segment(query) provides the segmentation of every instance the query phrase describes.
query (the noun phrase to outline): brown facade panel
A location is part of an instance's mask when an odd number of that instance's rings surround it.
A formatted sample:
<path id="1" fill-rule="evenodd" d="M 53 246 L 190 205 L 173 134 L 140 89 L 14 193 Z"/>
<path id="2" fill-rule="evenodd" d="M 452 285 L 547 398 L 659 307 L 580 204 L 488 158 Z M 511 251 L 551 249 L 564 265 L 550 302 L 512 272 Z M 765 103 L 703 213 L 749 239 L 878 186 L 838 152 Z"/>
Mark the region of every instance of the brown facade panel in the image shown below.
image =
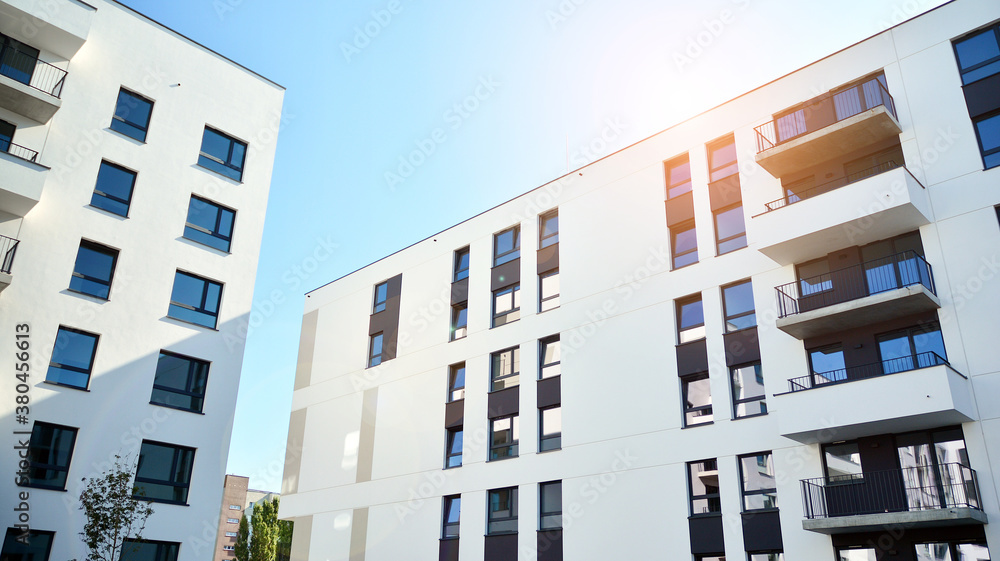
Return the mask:
<path id="1" fill-rule="evenodd" d="M 542 408 L 561 404 L 561 391 L 560 376 L 552 377 L 537 381 L 537 407 Z"/>
<path id="2" fill-rule="evenodd" d="M 396 358 L 399 324 L 401 286 L 402 274 L 388 279 L 386 307 L 383 311 L 370 315 L 369 336 L 379 333 L 383 333 L 383 343 L 382 362 Z"/>
<path id="3" fill-rule="evenodd" d="M 727 366 L 735 366 L 760 361 L 760 354 L 757 327 L 753 327 L 724 334 L 725 353 Z"/>
<path id="4" fill-rule="evenodd" d="M 452 283 L 451 288 L 451 305 L 453 306 L 468 301 L 469 282 L 468 277 Z"/>
<path id="5" fill-rule="evenodd" d="M 445 419 L 445 428 L 448 429 L 464 426 L 464 400 L 458 400 L 446 404 Z"/>
<path id="6" fill-rule="evenodd" d="M 489 418 L 494 418 L 518 414 L 519 412 L 519 386 L 514 387 L 492 392 L 488 395 L 488 414 Z"/>
<path id="7" fill-rule="evenodd" d="M 711 206 L 711 210 L 714 212 L 718 210 L 742 202 L 739 174 L 734 174 L 723 179 L 709 184 L 709 191 Z"/>
<path id="8" fill-rule="evenodd" d="M 745 512 L 741 514 L 743 528 L 744 546 L 745 551 L 778 551 L 783 550 L 779 512 L 778 510 L 757 512 Z"/>
<path id="9" fill-rule="evenodd" d="M 537 274 L 541 274 L 559 268 L 559 244 L 556 243 L 545 248 L 538 250 L 537 255 Z"/>
<path id="10" fill-rule="evenodd" d="M 969 113 L 971 118 L 976 118 L 998 109 L 1000 109 L 1000 95 L 996 94 L 1000 91 L 1000 74 L 995 74 L 989 77 L 979 80 L 963 87 L 963 89 Z"/>
<path id="11" fill-rule="evenodd" d="M 454 538 L 452 539 L 443 539 L 439 540 L 439 561 L 459 561 L 459 538 Z"/>
<path id="12" fill-rule="evenodd" d="M 491 271 L 491 290 L 494 291 L 516 284 L 520 283 L 520 259 L 514 259 L 514 260 L 492 268 Z"/>
<path id="13" fill-rule="evenodd" d="M 489 536 L 485 536 L 484 561 L 510 561 L 518 558 L 518 534 L 510 534 Z"/>
<path id="14" fill-rule="evenodd" d="M 689 532 L 691 544 L 691 554 L 698 555 L 725 554 L 723 527 L 722 515 L 711 515 L 706 516 L 689 517 Z"/>
<path id="15" fill-rule="evenodd" d="M 694 215 L 693 194 L 689 192 L 665 201 L 667 226 L 672 227 L 678 224 L 694 219 Z"/>
<path id="16" fill-rule="evenodd" d="M 563 549 L 562 544 L 563 538 L 563 534 L 562 530 L 551 530 L 547 531 L 537 531 L 537 561 L 563 561 Z"/>
<path id="17" fill-rule="evenodd" d="M 707 348 L 705 338 L 682 344 L 676 346 L 677 372 L 678 376 L 683 376 L 708 371 L 708 359 Z"/>

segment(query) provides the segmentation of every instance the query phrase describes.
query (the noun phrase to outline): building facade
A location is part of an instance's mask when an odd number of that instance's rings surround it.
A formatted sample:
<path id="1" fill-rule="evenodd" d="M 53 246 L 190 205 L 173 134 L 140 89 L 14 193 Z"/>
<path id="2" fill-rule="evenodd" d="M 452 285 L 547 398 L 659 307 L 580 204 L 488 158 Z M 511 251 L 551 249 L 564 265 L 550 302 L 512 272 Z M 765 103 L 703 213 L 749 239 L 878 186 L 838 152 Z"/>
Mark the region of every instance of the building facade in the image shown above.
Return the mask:
<path id="1" fill-rule="evenodd" d="M 237 540 L 240 521 L 245 512 L 248 501 L 248 489 L 249 477 L 227 474 L 225 478 L 223 497 L 219 519 L 218 536 L 216 540 L 214 557 L 215 561 L 227 561 L 235 558 L 235 547 Z"/>
<path id="2" fill-rule="evenodd" d="M 282 87 L 116 2 L 104 0 L 0 1 L 0 251 L 3 257 L 0 279 L 0 332 L 7 335 L 11 351 L 3 353 L 3 414 L 4 482 L 0 488 L 3 559 L 87 559 L 80 535 L 85 520 L 78 501 L 83 479 L 100 475 L 120 456 L 133 471 L 136 494 L 154 502 L 138 558 L 170 560 L 208 559 L 213 556 L 234 410 L 284 91 Z"/>
<path id="3" fill-rule="evenodd" d="M 280 515 L 295 522 L 292 559 L 435 560 L 687 559 L 876 561 L 987 560 L 1000 549 L 998 483 L 1000 366 L 993 354 L 1000 289 L 995 281 L 1000 264 L 1000 5 L 992 0 L 956 0 L 829 56 L 406 248 L 306 295 Z"/>

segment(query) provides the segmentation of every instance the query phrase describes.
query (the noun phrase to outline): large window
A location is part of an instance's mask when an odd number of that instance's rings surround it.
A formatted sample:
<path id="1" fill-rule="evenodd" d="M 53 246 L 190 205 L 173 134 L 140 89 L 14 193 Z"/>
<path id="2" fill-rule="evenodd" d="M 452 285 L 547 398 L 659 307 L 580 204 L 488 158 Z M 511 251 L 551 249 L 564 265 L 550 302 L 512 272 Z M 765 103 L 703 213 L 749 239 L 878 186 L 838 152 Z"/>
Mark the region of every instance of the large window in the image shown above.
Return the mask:
<path id="1" fill-rule="evenodd" d="M 555 244 L 559 242 L 559 232 L 558 211 L 554 210 L 544 214 L 539 217 L 539 249 L 544 248 Z"/>
<path id="2" fill-rule="evenodd" d="M 176 561 L 179 552 L 180 544 L 175 542 L 152 541 L 144 539 L 141 542 L 133 540 L 127 539 L 123 542 L 122 559 L 127 559 L 130 561 Z"/>
<path id="3" fill-rule="evenodd" d="M 443 506 L 442 539 L 458 538 L 460 531 L 461 495 L 452 495 L 443 498 Z"/>
<path id="4" fill-rule="evenodd" d="M 466 367 L 464 362 L 449 366 L 449 401 L 457 401 L 465 398 L 465 371 Z"/>
<path id="5" fill-rule="evenodd" d="M 543 452 L 553 450 L 561 449 L 561 429 L 562 425 L 561 406 L 539 409 L 539 452 Z"/>
<path id="6" fill-rule="evenodd" d="M 830 444 L 823 446 L 825 473 L 828 484 L 842 482 L 856 478 L 863 473 L 859 446 L 856 440 L 834 444 Z"/>
<path id="7" fill-rule="evenodd" d="M 678 343 L 681 344 L 705 338 L 704 315 L 701 294 L 691 296 L 676 300 L 675 304 L 676 308 L 678 337 Z"/>
<path id="8" fill-rule="evenodd" d="M 740 366 L 730 367 L 730 374 L 735 418 L 748 417 L 767 413 L 764 385 L 760 361 Z"/>
<path id="9" fill-rule="evenodd" d="M 99 336 L 94 334 L 66 327 L 60 326 L 57 333 L 51 358 L 46 377 L 47 382 L 83 389 L 88 387 L 94 361 Z"/>
<path id="10" fill-rule="evenodd" d="M 175 278 L 168 313 L 168 317 L 214 329 L 217 324 L 223 284 L 211 280 L 178 270 L 175 274 Z"/>
<path id="11" fill-rule="evenodd" d="M 456 282 L 463 279 L 468 278 L 470 265 L 470 248 L 466 247 L 455 252 L 455 260 L 453 281 Z"/>
<path id="12" fill-rule="evenodd" d="M 27 480 L 19 479 L 18 483 L 33 487 L 61 490 L 65 490 L 77 432 L 75 428 L 40 422 L 35 422 L 31 433 L 29 449 L 29 464 Z"/>
<path id="13" fill-rule="evenodd" d="M 137 140 L 144 142 L 147 134 L 153 105 L 152 101 L 140 95 L 122 88 L 119 93 L 116 104 L 113 119 L 110 125 L 111 129 Z"/>
<path id="14" fill-rule="evenodd" d="M 687 221 L 679 224 L 670 228 L 672 256 L 672 267 L 676 269 L 693 264 L 698 262 L 697 241 L 694 221 Z"/>
<path id="15" fill-rule="evenodd" d="M 1000 24 L 995 24 L 988 28 L 974 33 L 955 42 L 954 47 L 962 79 L 963 86 L 1000 72 Z"/>
<path id="16" fill-rule="evenodd" d="M 464 432 L 462 427 L 447 429 L 446 444 L 447 448 L 446 453 L 445 468 L 459 467 L 462 465 Z"/>
<path id="17" fill-rule="evenodd" d="M 519 258 L 520 242 L 520 226 L 515 226 L 507 230 L 501 232 L 494 235 L 494 267 Z"/>
<path id="18" fill-rule="evenodd" d="M 455 340 L 467 337 L 468 303 L 464 303 L 453 306 L 450 333 L 450 340 Z"/>
<path id="19" fill-rule="evenodd" d="M 750 279 L 726 286 L 722 288 L 726 332 L 731 332 L 756 326 L 756 319 L 752 285 Z"/>
<path id="20" fill-rule="evenodd" d="M 562 519 L 562 492 L 561 481 L 553 481 L 539 484 L 539 530 L 554 530 L 562 528 L 563 524 Z"/>
<path id="21" fill-rule="evenodd" d="M 717 513 L 721 512 L 721 505 L 717 462 L 715 458 L 700 461 L 687 463 L 688 470 L 689 490 L 691 509 L 691 515 L 695 516 L 705 514 Z"/>
<path id="22" fill-rule="evenodd" d="M 830 273 L 829 262 L 827 258 L 821 258 L 816 260 L 796 265 L 796 272 L 799 284 L 800 296 L 807 296 L 833 289 L 833 282 Z"/>
<path id="23" fill-rule="evenodd" d="M 375 285 L 374 291 L 374 298 L 372 314 L 378 313 L 384 311 L 386 308 L 388 289 L 388 281 L 387 281 Z"/>
<path id="24" fill-rule="evenodd" d="M 741 477 L 743 501 L 743 510 L 748 511 L 778 508 L 775 475 L 771 452 L 761 452 L 761 453 L 739 456 L 739 462 Z"/>
<path id="25" fill-rule="evenodd" d="M 489 490 L 488 497 L 487 535 L 509 534 L 517 532 L 518 492 L 518 487 L 510 487 L 506 488 Z"/>
<path id="26" fill-rule="evenodd" d="M 159 356 L 154 379 L 150 403 L 200 413 L 203 409 L 206 385 L 210 364 L 205 361 L 161 350 Z"/>
<path id="27" fill-rule="evenodd" d="M 685 154 L 664 163 L 667 191 L 667 199 L 675 198 L 692 190 L 690 167 L 688 155 Z"/>
<path id="28" fill-rule="evenodd" d="M 812 381 L 812 385 L 819 385 L 831 382 L 843 380 L 847 377 L 843 350 L 841 344 L 836 344 L 822 347 L 810 350 L 809 353 Z"/>
<path id="29" fill-rule="evenodd" d="M 199 165 L 229 178 L 241 181 L 247 149 L 247 144 L 214 129 L 205 127 L 200 153 L 198 160 Z"/>
<path id="30" fill-rule="evenodd" d="M 561 375 L 561 358 L 560 335 L 553 335 L 539 341 L 540 345 L 539 360 L 540 360 L 539 373 L 539 379 L 543 379 Z"/>
<path id="31" fill-rule="evenodd" d="M 39 50 L 0 33 L 0 74 L 27 85 L 30 83 L 38 62 Z"/>
<path id="32" fill-rule="evenodd" d="M 987 169 L 1000 166 L 1000 113 L 994 113 L 973 120 L 975 127 L 985 168 Z"/>
<path id="33" fill-rule="evenodd" d="M 879 352 L 882 363 L 882 371 L 886 374 L 907 371 L 920 368 L 942 364 L 947 358 L 939 326 L 936 322 L 877 336 Z"/>
<path id="34" fill-rule="evenodd" d="M 858 547 L 844 548 L 837 549 L 837 561 L 877 561 L 878 559 L 874 548 L 857 546 Z"/>
<path id="35" fill-rule="evenodd" d="M 493 327 L 501 326 L 516 321 L 520 318 L 520 292 L 519 285 L 514 285 L 509 287 L 498 290 L 493 293 L 493 319 L 492 323 Z"/>
<path id="36" fill-rule="evenodd" d="M 135 497 L 158 502 L 185 504 L 187 500 L 195 449 L 144 440 L 142 443 L 138 460 L 133 493 Z"/>
<path id="37" fill-rule="evenodd" d="M 382 362 L 383 348 L 383 333 L 379 331 L 379 333 L 371 335 L 370 338 L 367 363 L 370 368 L 378 365 Z"/>
<path id="38" fill-rule="evenodd" d="M 490 419 L 490 460 L 497 460 L 518 457 L 519 428 L 519 419 L 517 415 Z"/>
<path id="39" fill-rule="evenodd" d="M 98 173 L 95 187 L 90 204 L 95 207 L 124 217 L 128 216 L 131 199 L 137 175 L 132 171 L 106 161 L 102 161 Z"/>
<path id="40" fill-rule="evenodd" d="M 70 290 L 107 300 L 110 294 L 110 290 L 119 251 L 90 241 L 82 240 L 79 248 L 69 286 Z"/>
<path id="41" fill-rule="evenodd" d="M 986 542 L 976 543 L 936 542 L 916 544 L 915 548 L 918 561 L 990 561 L 990 556 Z"/>
<path id="42" fill-rule="evenodd" d="M 560 278 L 558 270 L 553 270 L 539 275 L 539 312 L 544 312 L 559 307 L 560 303 Z"/>
<path id="43" fill-rule="evenodd" d="M 717 246 L 717 254 L 721 255 L 747 246 L 746 229 L 742 204 L 738 204 L 718 211 L 714 215 Z"/>
<path id="44" fill-rule="evenodd" d="M 183 237 L 218 250 L 228 252 L 231 246 L 236 211 L 196 196 L 191 196 Z"/>
<path id="45" fill-rule="evenodd" d="M 708 373 L 701 373 L 681 378 L 684 413 L 684 426 L 694 426 L 714 422 L 710 381 Z"/>
<path id="46" fill-rule="evenodd" d="M 21 528 L 8 528 L 5 535 L 0 556 L 3 561 L 48 561 L 51 547 L 55 533 L 47 531 L 29 530 L 26 541 L 21 537 L 25 534 Z"/>
<path id="47" fill-rule="evenodd" d="M 519 347 L 514 347 L 500 351 L 491 354 L 491 387 L 490 391 L 495 391 L 512 387 L 519 385 Z"/>
<path id="48" fill-rule="evenodd" d="M 710 182 L 714 182 L 739 172 L 739 167 L 737 161 L 737 154 L 733 136 L 732 135 L 714 142 L 708 145 L 708 153 L 710 172 Z"/>

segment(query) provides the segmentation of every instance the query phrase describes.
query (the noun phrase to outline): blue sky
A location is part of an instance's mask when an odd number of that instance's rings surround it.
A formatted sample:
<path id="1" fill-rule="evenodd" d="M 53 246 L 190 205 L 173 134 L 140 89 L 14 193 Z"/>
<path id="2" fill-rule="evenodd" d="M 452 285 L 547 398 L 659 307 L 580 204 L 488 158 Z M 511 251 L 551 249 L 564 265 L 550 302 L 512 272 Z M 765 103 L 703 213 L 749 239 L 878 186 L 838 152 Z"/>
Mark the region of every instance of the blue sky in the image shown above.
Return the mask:
<path id="1" fill-rule="evenodd" d="M 935 6 L 942 0 L 699 0 L 512 0 L 504 2 L 381 0 L 320 1 L 204 0 L 124 0 L 124 4 L 287 87 L 255 294 L 256 321 L 248 340 L 227 472 L 251 476 L 251 488 L 279 490 L 304 293 L 537 186 Z"/>

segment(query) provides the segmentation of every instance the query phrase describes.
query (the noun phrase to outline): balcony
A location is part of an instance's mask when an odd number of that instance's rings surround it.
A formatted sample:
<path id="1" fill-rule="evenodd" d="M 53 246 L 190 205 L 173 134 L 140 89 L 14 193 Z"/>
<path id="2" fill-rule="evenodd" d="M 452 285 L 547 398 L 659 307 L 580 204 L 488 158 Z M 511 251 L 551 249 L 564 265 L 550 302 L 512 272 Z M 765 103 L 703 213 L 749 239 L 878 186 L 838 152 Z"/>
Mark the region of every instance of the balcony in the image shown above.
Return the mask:
<path id="1" fill-rule="evenodd" d="M 11 45 L 3 45 L 0 49 L 0 106 L 11 110 L 41 123 L 47 123 L 62 104 L 60 99 L 67 72 L 39 59 L 37 54 Z"/>
<path id="2" fill-rule="evenodd" d="M 0 138 L 0 210 L 21 217 L 25 216 L 40 199 L 48 168 L 37 163 L 38 152 L 10 142 Z"/>
<path id="3" fill-rule="evenodd" d="M 15 239 L 0 235 L 0 256 L 2 256 L 2 261 L 0 261 L 0 293 L 12 282 L 11 272 L 19 241 Z"/>
<path id="4" fill-rule="evenodd" d="M 790 380 L 792 391 L 775 395 L 771 409 L 777 416 L 779 433 L 783 436 L 804 444 L 831 442 L 879 434 L 897 433 L 965 423 L 977 418 L 971 387 L 967 378 L 955 370 L 943 359 L 932 353 L 921 353 L 916 355 L 887 360 L 880 363 Z"/>
<path id="5" fill-rule="evenodd" d="M 941 308 L 936 294 L 931 266 L 912 250 L 901 253 L 776 287 L 776 297 L 779 314 L 776 324 L 778 328 L 799 339 L 804 339 Z"/>
<path id="6" fill-rule="evenodd" d="M 32 42 L 33 46 L 49 51 L 66 60 L 70 60 L 86 41 L 96 8 L 78 0 L 41 3 L 36 0 L 4 0 L 0 5 L 0 33 L 16 37 L 20 36 Z"/>
<path id="7" fill-rule="evenodd" d="M 987 523 L 987 515 L 983 512 L 976 471 L 960 463 L 938 464 L 801 480 L 805 517 L 803 529 L 826 534 L 873 531 L 881 530 L 890 525 L 904 525 L 908 528 L 923 528 Z"/>
<path id="8" fill-rule="evenodd" d="M 893 99 L 879 77 L 834 93 L 822 95 L 807 102 L 794 111 L 783 115 L 755 128 L 757 143 L 756 162 L 775 177 L 779 178 L 817 163 L 837 158 L 858 149 L 898 135 L 902 130 L 897 120 Z"/>
<path id="9" fill-rule="evenodd" d="M 854 176 L 855 180 L 839 187 L 823 186 L 779 202 L 769 203 L 769 211 L 753 217 L 748 227 L 750 239 L 757 239 L 760 251 L 781 265 L 800 263 L 846 247 L 862 245 L 914 230 L 933 221 L 929 195 L 921 183 L 904 167 L 894 167 L 875 173 L 878 168 L 864 171 L 872 175 Z"/>

